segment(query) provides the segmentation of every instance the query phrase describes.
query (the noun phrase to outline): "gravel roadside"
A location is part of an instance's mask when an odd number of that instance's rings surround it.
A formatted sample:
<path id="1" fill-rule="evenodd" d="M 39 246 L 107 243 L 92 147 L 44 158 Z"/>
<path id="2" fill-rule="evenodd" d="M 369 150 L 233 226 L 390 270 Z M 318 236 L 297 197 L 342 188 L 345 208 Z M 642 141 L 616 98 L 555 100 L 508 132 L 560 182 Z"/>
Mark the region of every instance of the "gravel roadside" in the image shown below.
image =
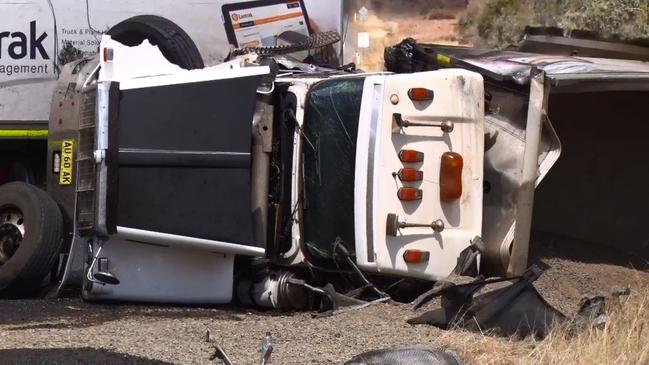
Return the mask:
<path id="1" fill-rule="evenodd" d="M 213 351 L 211 345 L 204 341 L 207 329 L 237 365 L 258 363 L 260 342 L 267 330 L 272 333 L 275 349 L 273 359 L 275 364 L 338 364 L 358 353 L 378 348 L 419 344 L 450 347 L 469 360 L 477 360 L 481 350 L 473 348 L 479 339 L 473 334 L 461 332 L 447 332 L 428 326 L 411 326 L 404 322 L 414 314 L 408 305 L 382 304 L 329 318 L 312 318 L 311 313 L 279 314 L 271 312 L 259 312 L 227 307 L 205 308 L 90 304 L 77 299 L 58 299 L 52 300 L 0 301 L 0 364 L 219 364 L 208 360 Z M 625 260 L 611 255 L 606 251 L 575 249 L 572 253 L 564 244 L 545 237 L 536 237 L 540 251 L 533 252 L 534 259 L 548 270 L 535 284 L 548 302 L 567 314 L 575 312 L 581 295 L 631 286 L 649 285 L 649 272 L 630 269 L 623 264 Z M 511 342 L 504 340 L 499 346 L 510 346 Z M 573 254 L 580 256 L 580 263 L 574 260 Z"/>

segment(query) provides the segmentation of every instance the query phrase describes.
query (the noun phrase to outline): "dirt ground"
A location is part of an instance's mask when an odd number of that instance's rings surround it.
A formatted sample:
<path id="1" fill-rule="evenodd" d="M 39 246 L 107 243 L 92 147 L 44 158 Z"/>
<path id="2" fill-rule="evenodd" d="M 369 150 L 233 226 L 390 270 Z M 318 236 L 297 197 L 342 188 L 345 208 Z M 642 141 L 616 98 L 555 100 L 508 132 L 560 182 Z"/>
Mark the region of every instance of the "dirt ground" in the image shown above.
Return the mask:
<path id="1" fill-rule="evenodd" d="M 368 32 L 370 37 L 370 48 L 360 51 L 356 60 L 358 67 L 367 71 L 384 71 L 383 57 L 385 47 L 394 45 L 409 37 L 423 43 L 432 43 L 450 45 L 469 45 L 461 39 L 457 30 L 457 24 L 462 15 L 466 12 L 466 8 L 459 6 L 464 1 L 456 1 L 424 0 L 403 2 L 373 0 L 369 5 L 369 15 L 367 21 L 351 21 L 349 37 L 357 38 L 358 32 Z"/>
<path id="2" fill-rule="evenodd" d="M 369 350 L 394 346 L 421 345 L 449 347 L 472 364 L 485 355 L 479 344 L 485 341 L 481 335 L 454 331 L 444 331 L 428 326 L 411 326 L 405 322 L 415 314 L 409 305 L 384 304 L 327 318 L 313 318 L 311 313 L 280 314 L 245 310 L 230 307 L 210 308 L 190 308 L 155 306 L 89 304 L 77 299 L 54 300 L 0 301 L 0 364 L 220 364 L 208 360 L 212 352 L 211 345 L 204 341 L 207 329 L 226 350 L 236 364 L 258 364 L 261 339 L 268 330 L 272 333 L 275 348 L 273 364 L 339 364 L 356 354 Z M 582 295 L 626 287 L 637 288 L 649 284 L 649 271 L 628 268 L 629 259 L 589 245 L 537 234 L 534 239 L 533 260 L 548 270 L 535 284 L 548 302 L 570 316 L 576 309 Z M 487 339 L 491 345 L 500 346 L 504 352 L 516 345 L 509 340 Z"/>

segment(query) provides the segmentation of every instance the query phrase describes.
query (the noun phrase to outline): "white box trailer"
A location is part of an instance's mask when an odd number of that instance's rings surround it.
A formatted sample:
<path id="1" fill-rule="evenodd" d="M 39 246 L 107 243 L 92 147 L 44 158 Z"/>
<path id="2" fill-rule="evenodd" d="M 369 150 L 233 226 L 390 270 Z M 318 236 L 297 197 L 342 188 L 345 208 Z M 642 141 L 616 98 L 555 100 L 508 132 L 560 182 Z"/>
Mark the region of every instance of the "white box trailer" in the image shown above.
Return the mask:
<path id="1" fill-rule="evenodd" d="M 49 118 L 51 96 L 62 65 L 84 55 L 91 55 L 97 53 L 102 33 L 124 20 L 139 15 L 157 15 L 170 20 L 182 28 L 191 38 L 197 46 L 205 65 L 212 66 L 222 62 L 230 51 L 224 25 L 222 6 L 226 4 L 245 1 L 226 1 L 208 0 L 199 2 L 183 0 L 144 0 L 140 1 L 118 0 L 90 0 L 86 1 L 72 0 L 41 0 L 20 2 L 1 0 L 0 7 L 3 11 L 0 33 L 0 120 L 0 138 L 31 137 L 46 137 L 46 125 Z M 342 33 L 343 0 L 303 0 L 311 19 L 317 24 L 321 31 L 335 30 Z"/>

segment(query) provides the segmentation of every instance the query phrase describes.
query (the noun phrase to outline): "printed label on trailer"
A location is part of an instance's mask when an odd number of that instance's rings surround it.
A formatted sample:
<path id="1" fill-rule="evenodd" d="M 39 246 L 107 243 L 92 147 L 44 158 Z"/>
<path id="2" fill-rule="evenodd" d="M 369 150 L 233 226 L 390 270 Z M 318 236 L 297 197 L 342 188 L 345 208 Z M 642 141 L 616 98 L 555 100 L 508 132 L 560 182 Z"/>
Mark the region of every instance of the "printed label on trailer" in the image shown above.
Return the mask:
<path id="1" fill-rule="evenodd" d="M 309 30 L 306 21 L 305 13 L 299 1 L 278 1 L 278 4 L 273 4 L 253 6 L 249 9 L 233 10 L 228 13 L 230 18 L 234 36 L 239 47 L 257 47 L 261 46 L 268 47 L 281 46 L 286 42 L 287 32 L 295 32 L 309 37 Z"/>
<path id="2" fill-rule="evenodd" d="M 73 154 L 74 140 L 65 140 L 62 142 L 61 157 L 60 168 L 59 185 L 72 185 L 73 158 Z"/>

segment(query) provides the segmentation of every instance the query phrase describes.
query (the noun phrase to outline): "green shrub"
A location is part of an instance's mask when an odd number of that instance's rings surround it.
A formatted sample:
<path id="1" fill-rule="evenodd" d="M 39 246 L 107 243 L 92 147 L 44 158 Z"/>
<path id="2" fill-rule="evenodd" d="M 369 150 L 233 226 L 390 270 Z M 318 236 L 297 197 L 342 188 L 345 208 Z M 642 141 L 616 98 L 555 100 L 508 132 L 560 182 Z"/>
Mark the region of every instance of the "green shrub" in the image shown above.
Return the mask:
<path id="1" fill-rule="evenodd" d="M 487 46 L 494 47 L 514 43 L 520 39 L 522 29 L 532 21 L 532 15 L 522 1 L 514 0 L 492 0 L 487 2 L 477 18 L 477 35 L 485 42 Z"/>
<path id="2" fill-rule="evenodd" d="M 649 0 L 643 0 L 484 0 L 480 5 L 473 8 L 460 20 L 459 27 L 464 34 L 475 35 L 474 42 L 478 45 L 501 48 L 519 41 L 525 26 L 557 26 L 563 28 L 567 31 L 576 30 L 587 30 L 597 32 L 605 36 L 616 35 L 626 39 L 649 38 Z"/>

